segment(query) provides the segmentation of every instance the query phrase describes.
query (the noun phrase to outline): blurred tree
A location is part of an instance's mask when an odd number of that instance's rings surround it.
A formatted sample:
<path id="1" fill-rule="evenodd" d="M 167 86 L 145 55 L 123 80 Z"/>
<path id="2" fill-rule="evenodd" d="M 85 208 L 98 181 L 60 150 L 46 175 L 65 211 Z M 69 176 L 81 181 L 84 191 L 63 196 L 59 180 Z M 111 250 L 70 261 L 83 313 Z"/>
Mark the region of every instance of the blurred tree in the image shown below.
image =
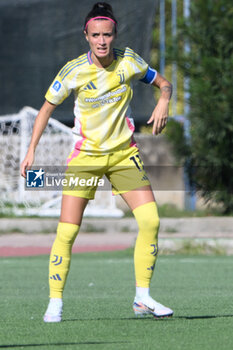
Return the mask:
<path id="1" fill-rule="evenodd" d="M 179 28 L 177 36 L 177 47 L 167 47 L 169 60 L 176 59 L 178 66 L 190 79 L 189 89 L 190 95 L 189 103 L 190 111 L 188 118 L 190 122 L 190 139 L 186 140 L 179 124 L 175 122 L 168 123 L 166 134 L 173 144 L 175 153 L 180 160 L 187 164 L 191 180 L 207 201 L 212 200 L 222 204 L 225 214 L 233 212 L 233 86 L 232 82 L 233 62 L 233 5 L 232 0 L 196 0 L 191 2 L 189 23 L 179 20 Z M 190 43 L 190 52 L 184 55 L 183 44 L 186 39 Z"/>

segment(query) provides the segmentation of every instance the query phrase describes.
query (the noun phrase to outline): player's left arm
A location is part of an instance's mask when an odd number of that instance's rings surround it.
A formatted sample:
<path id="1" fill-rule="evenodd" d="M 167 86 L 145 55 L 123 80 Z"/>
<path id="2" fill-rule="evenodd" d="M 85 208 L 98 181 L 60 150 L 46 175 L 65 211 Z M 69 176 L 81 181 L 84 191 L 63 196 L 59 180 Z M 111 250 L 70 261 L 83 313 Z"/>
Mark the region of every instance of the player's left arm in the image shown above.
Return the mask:
<path id="1" fill-rule="evenodd" d="M 166 125 L 168 118 L 169 106 L 169 102 L 171 98 L 172 94 L 172 84 L 161 75 L 157 72 L 156 78 L 154 80 L 152 84 L 160 89 L 161 93 L 160 97 L 156 106 L 152 113 L 151 117 L 150 118 L 147 122 L 147 124 L 151 124 L 153 122 L 152 134 L 154 134 L 158 135 L 163 130 Z"/>

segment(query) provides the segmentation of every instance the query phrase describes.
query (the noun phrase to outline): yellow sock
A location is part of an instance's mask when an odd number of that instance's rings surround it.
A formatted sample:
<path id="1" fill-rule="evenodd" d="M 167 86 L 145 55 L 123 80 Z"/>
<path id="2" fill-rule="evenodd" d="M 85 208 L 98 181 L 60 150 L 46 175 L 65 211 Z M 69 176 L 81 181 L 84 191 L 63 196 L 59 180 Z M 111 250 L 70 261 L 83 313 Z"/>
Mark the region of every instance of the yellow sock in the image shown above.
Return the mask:
<path id="1" fill-rule="evenodd" d="M 154 202 L 149 202 L 134 209 L 133 213 L 138 224 L 139 230 L 138 236 L 136 242 L 134 253 L 134 262 L 135 270 L 136 286 L 139 287 L 149 288 L 154 269 L 158 251 L 158 238 L 159 222 L 160 224 L 156 203 Z"/>
<path id="2" fill-rule="evenodd" d="M 70 265 L 71 255 L 72 246 L 74 242 L 79 230 L 79 226 L 74 224 L 66 223 L 61 223 L 61 221 L 58 225 L 56 238 L 53 244 L 50 256 L 49 271 L 49 280 L 50 294 L 50 298 L 62 298 L 64 288 L 69 270 Z"/>

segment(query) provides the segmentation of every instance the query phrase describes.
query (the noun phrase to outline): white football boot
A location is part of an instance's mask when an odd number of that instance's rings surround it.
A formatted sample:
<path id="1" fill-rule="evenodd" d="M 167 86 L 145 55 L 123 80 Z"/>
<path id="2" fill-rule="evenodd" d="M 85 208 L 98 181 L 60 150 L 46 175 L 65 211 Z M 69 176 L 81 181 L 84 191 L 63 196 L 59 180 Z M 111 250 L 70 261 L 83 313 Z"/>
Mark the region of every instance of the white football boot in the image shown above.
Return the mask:
<path id="1" fill-rule="evenodd" d="M 62 299 L 56 298 L 51 298 L 47 309 L 45 314 L 43 318 L 44 322 L 48 323 L 57 322 L 61 322 L 62 318 L 62 315 L 63 303 Z"/>
<path id="2" fill-rule="evenodd" d="M 133 307 L 134 312 L 136 316 L 143 316 L 148 314 L 152 314 L 155 318 L 167 318 L 172 316 L 173 314 L 173 310 L 157 302 L 149 296 L 145 296 L 147 297 L 141 298 L 135 297 Z"/>

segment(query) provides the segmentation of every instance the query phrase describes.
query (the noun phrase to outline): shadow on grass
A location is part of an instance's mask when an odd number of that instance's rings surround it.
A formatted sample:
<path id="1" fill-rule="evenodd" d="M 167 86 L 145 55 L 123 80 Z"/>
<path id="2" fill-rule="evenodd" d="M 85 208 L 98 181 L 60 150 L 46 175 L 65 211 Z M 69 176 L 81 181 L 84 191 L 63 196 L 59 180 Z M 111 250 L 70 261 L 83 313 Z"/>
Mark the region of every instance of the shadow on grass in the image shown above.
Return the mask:
<path id="1" fill-rule="evenodd" d="M 92 341 L 86 342 L 76 342 L 58 343 L 50 343 L 32 344 L 14 344 L 4 345 L 0 345 L 0 348 L 6 348 L 4 349 L 11 348 L 17 348 L 36 347 L 40 347 L 59 346 L 69 346 L 77 345 L 75 346 L 82 345 L 103 345 L 110 344 L 108 345 L 115 344 L 129 344 L 129 342 L 119 341 L 113 342 L 115 341 L 111 342 L 105 341 L 107 342 L 95 341 L 97 342 Z"/>
<path id="2" fill-rule="evenodd" d="M 163 321 L 165 322 L 178 320 L 182 319 L 187 320 L 197 320 L 225 318 L 233 318 L 233 314 L 229 315 L 210 315 L 190 316 L 175 316 L 171 317 L 157 318 L 150 315 L 148 315 L 144 317 L 132 317 L 112 318 L 98 318 L 92 319 L 88 318 L 66 319 L 62 321 L 64 322 L 93 321 Z"/>
<path id="3" fill-rule="evenodd" d="M 181 319 L 193 320 L 200 319 L 208 319 L 225 318 L 230 318 L 232 317 L 233 319 L 233 315 L 204 315 L 200 316 L 178 316 L 174 318 Z"/>
<path id="4" fill-rule="evenodd" d="M 147 316 L 143 317 L 133 317 L 127 318 L 129 317 L 119 318 L 101 318 L 89 319 L 91 318 L 86 319 L 88 318 L 83 319 L 79 318 L 75 319 L 68 319 L 61 321 L 64 322 L 70 322 L 95 321 L 152 321 L 156 319 L 150 315 Z M 166 321 L 173 319 L 170 317 L 169 318 L 157 319 L 156 320 L 160 321 L 164 320 L 163 321 L 167 320 Z"/>

